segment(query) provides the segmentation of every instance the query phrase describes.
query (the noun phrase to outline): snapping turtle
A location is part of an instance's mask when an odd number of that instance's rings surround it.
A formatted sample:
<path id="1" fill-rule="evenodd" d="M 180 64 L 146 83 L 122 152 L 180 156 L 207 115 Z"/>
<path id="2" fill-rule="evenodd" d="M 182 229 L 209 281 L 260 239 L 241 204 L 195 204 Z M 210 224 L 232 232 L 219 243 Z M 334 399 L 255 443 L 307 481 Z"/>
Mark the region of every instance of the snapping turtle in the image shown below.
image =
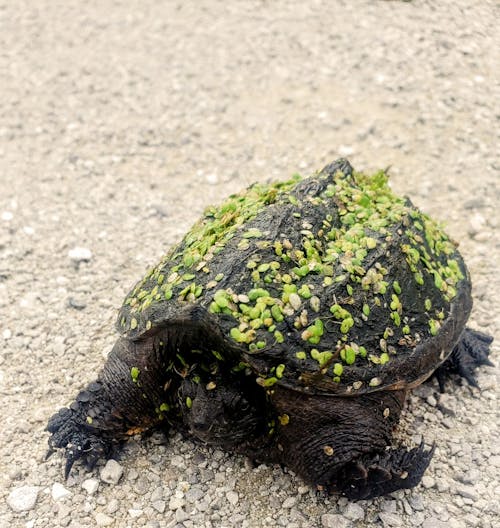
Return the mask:
<path id="1" fill-rule="evenodd" d="M 120 335 L 97 379 L 81 391 L 71 405 L 55 414 L 48 423 L 50 449 L 66 448 L 66 477 L 75 461 L 81 458 L 91 467 L 128 436 L 155 426 L 174 427 L 200 440 L 264 462 L 283 463 L 313 485 L 355 499 L 369 498 L 418 484 L 435 449 L 389 447 L 407 392 L 436 373 L 441 389 L 448 374 L 459 374 L 475 387 L 474 368 L 488 363 L 490 336 L 464 327 L 471 309 L 471 286 L 467 269 L 455 245 L 432 219 L 392 192 L 382 171 L 370 177 L 354 171 L 348 161 L 341 158 L 306 180 L 296 176 L 282 183 L 253 185 L 241 194 L 232 195 L 220 207 L 210 207 L 186 235 L 128 294 L 118 316 L 117 327 Z"/>

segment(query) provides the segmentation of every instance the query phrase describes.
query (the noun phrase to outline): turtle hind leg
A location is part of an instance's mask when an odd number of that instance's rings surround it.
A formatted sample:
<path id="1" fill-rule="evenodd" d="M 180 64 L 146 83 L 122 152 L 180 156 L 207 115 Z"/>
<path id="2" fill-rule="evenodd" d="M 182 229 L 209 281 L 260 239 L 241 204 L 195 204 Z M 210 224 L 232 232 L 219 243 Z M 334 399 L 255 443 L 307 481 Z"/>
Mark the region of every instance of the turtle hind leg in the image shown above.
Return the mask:
<path id="1" fill-rule="evenodd" d="M 466 328 L 462 334 L 460 340 L 455 346 L 447 360 L 436 370 L 435 375 L 438 381 L 441 393 L 445 391 L 445 382 L 451 375 L 456 374 L 463 378 L 473 387 L 479 388 L 478 384 L 474 375 L 475 369 L 482 365 L 493 366 L 493 363 L 489 360 L 490 348 L 493 338 L 487 334 L 468 328 Z"/>
<path id="2" fill-rule="evenodd" d="M 364 500 L 387 494 L 402 489 L 414 488 L 420 481 L 429 464 L 434 452 L 434 445 L 430 450 L 426 450 L 423 444 L 408 451 L 404 448 L 390 449 L 381 454 L 365 455 L 348 463 L 340 470 L 335 479 L 336 485 L 331 491 L 337 492 L 353 500 Z"/>

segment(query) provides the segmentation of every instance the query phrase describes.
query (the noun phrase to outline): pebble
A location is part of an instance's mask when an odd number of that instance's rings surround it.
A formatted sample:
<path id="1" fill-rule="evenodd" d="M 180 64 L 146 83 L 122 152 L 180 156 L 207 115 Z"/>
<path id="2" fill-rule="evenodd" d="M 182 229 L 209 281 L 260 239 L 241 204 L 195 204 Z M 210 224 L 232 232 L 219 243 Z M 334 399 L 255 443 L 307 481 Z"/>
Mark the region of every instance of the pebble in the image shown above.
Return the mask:
<path id="1" fill-rule="evenodd" d="M 358 504 L 350 501 L 346 507 L 343 513 L 345 517 L 353 521 L 362 520 L 365 516 L 365 510 Z"/>
<path id="2" fill-rule="evenodd" d="M 53 484 L 52 488 L 51 493 L 53 500 L 58 501 L 66 498 L 72 495 L 72 492 L 67 489 L 61 484 L 57 482 Z"/>
<path id="3" fill-rule="evenodd" d="M 90 261 L 92 258 L 92 252 L 87 248 L 77 246 L 73 248 L 68 251 L 68 256 L 73 262 L 78 263 L 85 261 Z"/>
<path id="4" fill-rule="evenodd" d="M 139 517 L 143 514 L 143 510 L 141 509 L 133 509 L 133 508 L 128 510 L 129 515 L 134 519 L 138 518 Z"/>
<path id="5" fill-rule="evenodd" d="M 415 494 L 410 497 L 409 502 L 412 508 L 417 511 L 423 511 L 425 507 L 424 504 L 423 500 L 422 495 L 418 494 Z"/>
<path id="6" fill-rule="evenodd" d="M 422 528 L 448 528 L 448 522 L 444 522 L 434 517 L 427 517 L 422 524 Z"/>
<path id="7" fill-rule="evenodd" d="M 434 407 L 437 405 L 437 401 L 435 397 L 433 395 L 429 395 L 426 400 L 428 404 Z"/>
<path id="8" fill-rule="evenodd" d="M 99 482 L 98 480 L 93 478 L 85 479 L 82 483 L 82 488 L 90 495 L 94 494 L 97 490 L 99 486 Z"/>
<path id="9" fill-rule="evenodd" d="M 11 221 L 14 217 L 13 213 L 9 211 L 3 211 L 1 215 L 2 220 L 7 221 Z"/>
<path id="10" fill-rule="evenodd" d="M 238 503 L 239 497 L 238 493 L 233 491 L 230 491 L 226 493 L 226 497 L 229 503 L 233 505 L 233 506 L 237 504 Z"/>
<path id="11" fill-rule="evenodd" d="M 434 477 L 433 477 L 429 475 L 424 475 L 422 478 L 422 484 L 425 489 L 429 489 L 434 487 L 436 483 Z"/>
<path id="12" fill-rule="evenodd" d="M 7 497 L 7 503 L 11 509 L 17 512 L 28 511 L 34 508 L 37 500 L 40 489 L 39 487 L 31 486 L 24 486 L 13 489 Z"/>
<path id="13" fill-rule="evenodd" d="M 116 498 L 112 498 L 109 502 L 106 507 L 106 510 L 108 514 L 112 514 L 116 513 L 119 509 L 120 508 L 120 504 L 119 502 Z"/>
<path id="14" fill-rule="evenodd" d="M 379 512 L 378 516 L 382 523 L 384 528 L 397 527 L 402 526 L 403 521 L 401 516 L 395 513 L 383 512 Z"/>
<path id="15" fill-rule="evenodd" d="M 111 459 L 107 461 L 105 466 L 101 469 L 100 476 L 102 481 L 111 484 L 116 485 L 119 481 L 123 474 L 123 468 L 115 459 Z"/>
<path id="16" fill-rule="evenodd" d="M 348 519 L 339 514 L 334 514 L 326 513 L 321 516 L 321 526 L 324 528 L 351 528 L 352 524 Z"/>
<path id="17" fill-rule="evenodd" d="M 175 517 L 176 521 L 180 523 L 185 521 L 190 518 L 190 515 L 182 508 L 178 508 L 175 513 Z"/>
<path id="18" fill-rule="evenodd" d="M 297 497 L 293 496 L 290 496 L 289 498 L 288 496 L 282 504 L 282 508 L 287 509 L 291 508 L 295 505 L 297 501 Z"/>
<path id="19" fill-rule="evenodd" d="M 182 498 L 175 496 L 174 496 L 170 498 L 169 505 L 169 509 L 173 511 L 183 507 L 186 503 L 186 501 Z"/>
<path id="20" fill-rule="evenodd" d="M 95 521 L 97 526 L 109 526 L 113 524 L 114 522 L 114 518 L 104 513 L 100 512 L 99 512 L 95 514 Z"/>
<path id="21" fill-rule="evenodd" d="M 156 500 L 152 502 L 152 505 L 154 509 L 163 514 L 166 508 L 166 501 L 164 500 Z"/>
<path id="22" fill-rule="evenodd" d="M 478 500 L 479 496 L 475 489 L 471 486 L 457 486 L 456 490 L 459 495 L 465 498 L 471 499 L 474 501 Z"/>
<path id="23" fill-rule="evenodd" d="M 484 227 L 486 224 L 486 220 L 484 216 L 480 213 L 477 212 L 470 217 L 469 222 L 469 234 L 473 236 L 480 232 L 484 229 Z"/>

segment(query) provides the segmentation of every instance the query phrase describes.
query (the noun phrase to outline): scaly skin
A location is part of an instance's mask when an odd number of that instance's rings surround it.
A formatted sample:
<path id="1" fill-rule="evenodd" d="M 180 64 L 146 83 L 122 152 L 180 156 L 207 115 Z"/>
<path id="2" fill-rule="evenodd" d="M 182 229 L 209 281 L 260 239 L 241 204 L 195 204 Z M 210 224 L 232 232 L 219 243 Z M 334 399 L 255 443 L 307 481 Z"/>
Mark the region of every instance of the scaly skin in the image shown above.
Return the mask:
<path id="1" fill-rule="evenodd" d="M 66 477 L 74 462 L 81 459 L 91 468 L 101 458 L 107 458 L 115 447 L 129 435 L 159 424 L 172 423 L 201 441 L 243 454 L 262 462 L 282 463 L 290 467 L 307 481 L 332 493 L 339 493 L 351 499 L 366 499 L 417 485 L 431 460 L 434 448 L 426 451 L 422 445 L 414 449 L 397 448 L 385 449 L 391 443 L 392 431 L 398 422 L 405 397 L 405 391 L 379 391 L 355 399 L 313 395 L 278 387 L 267 399 L 262 388 L 252 382 L 252 377 L 241 378 L 227 372 L 215 379 L 214 386 L 193 382 L 189 375 L 169 384 L 166 390 L 175 393 L 177 418 L 173 413 L 170 419 L 160 420 L 156 408 L 166 397 L 164 386 L 158 378 L 164 370 L 166 348 L 158 348 L 154 338 L 136 343 L 121 338 L 115 346 L 97 380 L 78 394 L 74 404 L 62 409 L 51 418 L 47 428 L 52 434 L 49 440 L 50 449 L 66 448 Z M 473 371 L 480 365 L 491 364 L 488 360 L 490 337 L 467 329 L 438 375 L 443 377 L 456 372 L 476 387 Z M 141 385 L 130 377 L 131 364 L 141 369 Z M 276 421 L 276 431 L 269 436 L 266 424 L 271 420 Z"/>

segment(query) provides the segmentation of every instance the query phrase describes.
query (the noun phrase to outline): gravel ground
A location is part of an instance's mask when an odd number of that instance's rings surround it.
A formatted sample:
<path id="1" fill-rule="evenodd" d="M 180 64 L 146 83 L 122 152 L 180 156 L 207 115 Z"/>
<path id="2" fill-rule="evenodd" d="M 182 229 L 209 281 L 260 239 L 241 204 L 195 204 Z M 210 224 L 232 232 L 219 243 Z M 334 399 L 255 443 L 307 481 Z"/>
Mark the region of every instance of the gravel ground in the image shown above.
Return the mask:
<path id="1" fill-rule="evenodd" d="M 288 177 L 293 172 L 309 173 L 342 154 L 365 171 L 391 165 L 393 187 L 445 222 L 470 265 L 476 299 L 470 325 L 499 337 L 500 323 L 496 295 L 500 289 L 499 201 L 499 3 L 486 0 L 422 1 L 320 1 L 162 2 L 150 0 L 30 1 L 0 2 L 0 393 L 2 397 L 0 441 L 0 527 L 92 526 L 203 527 L 391 527 L 454 528 L 499 526 L 500 435 L 498 429 L 498 370 L 483 368 L 479 375 L 482 393 L 457 383 L 442 397 L 432 382 L 411 395 L 402 430 L 413 443 L 437 441 L 438 449 L 420 487 L 379 499 L 354 503 L 318 495 L 295 476 L 279 467 L 252 467 L 244 459 L 160 433 L 128 442 L 119 461 L 91 474 L 78 466 L 65 482 L 59 454 L 44 462 L 48 434 L 44 430 L 47 418 L 95 376 L 115 338 L 113 326 L 116 310 L 129 288 L 195 220 L 204 207 L 254 181 Z M 498 363 L 498 343 L 492 357 Z"/>

